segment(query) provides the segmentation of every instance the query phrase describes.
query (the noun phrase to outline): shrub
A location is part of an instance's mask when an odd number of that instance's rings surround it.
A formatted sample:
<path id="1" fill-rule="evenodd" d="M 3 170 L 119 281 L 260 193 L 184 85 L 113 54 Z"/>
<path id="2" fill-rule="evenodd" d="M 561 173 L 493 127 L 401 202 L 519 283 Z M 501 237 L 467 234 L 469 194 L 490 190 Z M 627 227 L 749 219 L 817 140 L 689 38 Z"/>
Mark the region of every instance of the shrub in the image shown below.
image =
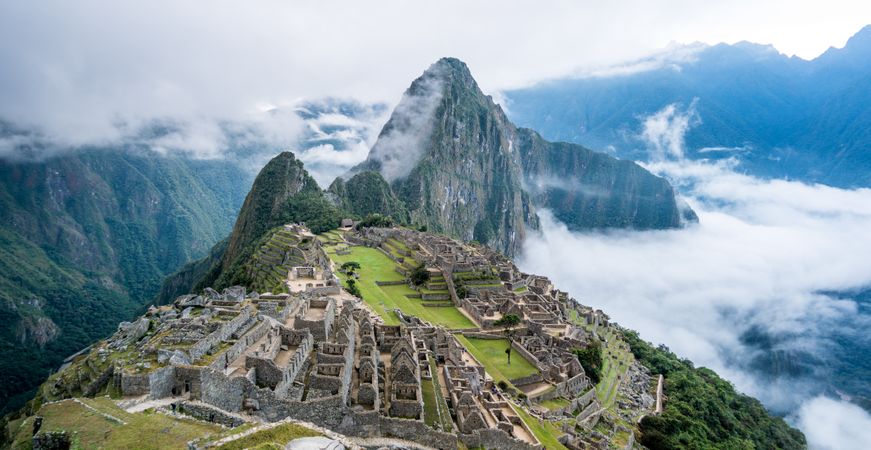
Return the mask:
<path id="1" fill-rule="evenodd" d="M 426 269 L 425 265 L 421 264 L 412 271 L 409 276 L 409 281 L 416 286 L 420 286 L 425 284 L 430 278 L 430 274 Z"/>

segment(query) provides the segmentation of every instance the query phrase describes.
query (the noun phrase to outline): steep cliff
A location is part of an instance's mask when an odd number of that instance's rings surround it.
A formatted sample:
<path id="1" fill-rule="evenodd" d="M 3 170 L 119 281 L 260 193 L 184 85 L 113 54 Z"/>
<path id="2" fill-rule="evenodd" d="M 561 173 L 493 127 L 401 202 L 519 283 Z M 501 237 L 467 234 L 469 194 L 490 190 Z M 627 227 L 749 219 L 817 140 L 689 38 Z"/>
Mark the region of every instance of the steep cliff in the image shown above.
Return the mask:
<path id="1" fill-rule="evenodd" d="M 517 145 L 520 152 L 524 175 L 525 188 L 538 208 L 550 208 L 556 218 L 573 230 L 610 228 L 659 229 L 679 227 L 683 221 L 693 222 L 698 220 L 694 212 L 676 199 L 674 190 L 667 180 L 652 174 L 634 162 L 614 158 L 574 144 L 547 142 L 535 131 L 522 128 L 518 130 L 519 141 Z"/>
<path id="2" fill-rule="evenodd" d="M 632 162 L 619 160 L 574 144 L 548 142 L 531 130 L 518 128 L 509 121 L 501 108 L 482 92 L 464 63 L 454 58 L 442 58 L 411 84 L 380 134 L 367 159 L 351 172 L 379 171 L 390 184 L 392 190 L 408 210 L 411 223 L 466 240 L 476 240 L 511 256 L 519 249 L 527 228 L 537 229 L 536 208 L 548 208 L 572 230 L 608 228 L 657 229 L 678 227 L 686 220 L 697 220 L 689 208 L 681 208 L 669 183 Z M 346 184 L 342 198 L 354 195 Z"/>

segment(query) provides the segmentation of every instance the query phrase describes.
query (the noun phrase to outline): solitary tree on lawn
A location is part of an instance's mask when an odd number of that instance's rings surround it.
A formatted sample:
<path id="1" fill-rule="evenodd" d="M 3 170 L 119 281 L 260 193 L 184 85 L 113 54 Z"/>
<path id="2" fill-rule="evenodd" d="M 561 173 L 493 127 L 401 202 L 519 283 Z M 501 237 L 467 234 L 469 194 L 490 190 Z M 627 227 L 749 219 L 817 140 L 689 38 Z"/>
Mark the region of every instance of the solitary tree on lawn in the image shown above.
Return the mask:
<path id="1" fill-rule="evenodd" d="M 513 337 L 516 331 L 515 329 L 521 322 L 521 318 L 514 314 L 507 314 L 494 323 L 497 326 L 503 327 L 503 330 L 509 341 L 509 345 L 505 352 L 507 354 L 508 364 L 510 366 L 511 354 L 511 344 L 513 341 Z"/>

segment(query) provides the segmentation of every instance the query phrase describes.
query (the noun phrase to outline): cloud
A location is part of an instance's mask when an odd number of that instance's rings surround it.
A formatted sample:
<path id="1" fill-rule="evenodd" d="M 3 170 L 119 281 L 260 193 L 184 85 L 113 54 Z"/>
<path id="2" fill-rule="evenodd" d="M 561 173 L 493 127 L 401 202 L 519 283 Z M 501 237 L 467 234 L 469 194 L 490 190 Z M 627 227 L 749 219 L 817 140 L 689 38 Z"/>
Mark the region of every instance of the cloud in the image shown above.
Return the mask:
<path id="1" fill-rule="evenodd" d="M 871 324 L 871 316 L 856 293 L 871 288 L 871 233 L 871 189 L 848 190 L 781 180 L 764 180 L 734 172 L 735 161 L 697 162 L 676 159 L 649 164 L 646 168 L 671 179 L 700 217 L 700 224 L 686 229 L 648 232 L 571 233 L 547 211 L 541 212 L 542 233 L 528 238 L 518 263 L 523 270 L 547 275 L 581 302 L 603 309 L 622 324 L 638 330 L 646 339 L 665 344 L 697 364 L 713 368 L 735 384 L 739 390 L 760 398 L 768 407 L 782 413 L 800 412 L 796 423 L 806 430 L 823 408 L 807 399 L 823 394 L 836 395 L 836 389 L 867 391 L 858 361 L 871 349 L 871 341 L 865 332 Z M 808 436 L 815 448 L 850 443 L 811 432 Z M 674 110 L 666 109 L 668 126 L 686 130 L 684 123 L 673 125 Z M 844 427 L 852 427 L 860 422 L 848 421 Z M 660 141 L 652 134 L 653 149 Z M 664 133 L 680 142 L 679 135 Z M 841 408 L 845 415 L 854 409 Z"/>
<path id="2" fill-rule="evenodd" d="M 442 68 L 433 64 L 420 78 L 416 79 L 404 94 L 371 150 L 369 159 L 378 163 L 381 173 L 388 182 L 405 177 L 417 164 L 427 149 L 427 142 L 433 130 L 434 114 L 444 94 Z"/>
<path id="3" fill-rule="evenodd" d="M 623 66 L 623 61 L 658 61 L 652 54 L 672 42 L 771 42 L 789 54 L 814 55 L 833 45 L 842 45 L 850 35 L 871 20 L 871 6 L 850 0 L 798 5 L 782 0 L 764 3 L 742 0 L 714 5 L 634 0 L 611 4 L 560 0 L 545 7 L 535 2 L 513 0 L 496 6 L 490 3 L 385 1 L 374 4 L 349 1 L 314 3 L 260 0 L 240 5 L 224 0 L 207 3 L 158 0 L 146 2 L 76 1 L 49 0 L 41 2 L 0 2 L 0 119 L 23 129 L 32 130 L 61 149 L 116 141 L 156 120 L 175 123 L 185 129 L 167 138 L 165 145 L 188 147 L 198 155 L 215 155 L 225 143 L 213 124 L 263 121 L 261 105 L 291 106 L 300 100 L 335 96 L 395 104 L 411 78 L 441 56 L 456 56 L 467 62 L 484 90 L 491 92 L 582 72 L 587 68 Z M 3 139 L 2 148 L 16 147 L 20 137 Z"/>
<path id="4" fill-rule="evenodd" d="M 698 98 L 694 100 L 685 111 L 680 111 L 678 104 L 670 104 L 664 107 L 659 111 L 643 119 L 642 126 L 641 138 L 650 144 L 650 150 L 652 161 L 663 160 L 668 158 L 679 159 L 684 158 L 684 137 L 689 128 L 699 123 L 700 119 L 695 109 Z"/>
<path id="5" fill-rule="evenodd" d="M 852 404 L 823 397 L 817 397 L 802 405 L 797 415 L 797 422 L 804 431 L 809 441 L 814 444 L 814 448 L 822 450 L 866 450 L 871 442 L 871 414 Z"/>

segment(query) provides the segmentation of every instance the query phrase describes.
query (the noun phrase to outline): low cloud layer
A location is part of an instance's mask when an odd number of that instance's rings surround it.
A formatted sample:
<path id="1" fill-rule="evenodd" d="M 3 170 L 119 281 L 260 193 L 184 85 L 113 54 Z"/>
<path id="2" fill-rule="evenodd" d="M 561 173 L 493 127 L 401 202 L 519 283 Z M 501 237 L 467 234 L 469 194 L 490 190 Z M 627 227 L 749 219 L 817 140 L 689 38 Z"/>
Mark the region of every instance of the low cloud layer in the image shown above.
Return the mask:
<path id="1" fill-rule="evenodd" d="M 642 139 L 650 144 L 650 151 L 652 160 L 679 159 L 684 157 L 684 137 L 689 128 L 700 121 L 695 111 L 696 98 L 684 112 L 678 104 L 669 104 L 659 111 L 644 119 L 642 123 Z"/>
<path id="2" fill-rule="evenodd" d="M 798 414 L 798 425 L 805 433 L 809 442 L 813 444 L 815 448 L 822 450 L 866 450 L 871 442 L 871 415 L 857 406 L 823 397 L 817 397 L 803 404 Z"/>
<path id="3" fill-rule="evenodd" d="M 519 265 L 526 271 L 546 274 L 581 302 L 603 309 L 621 324 L 640 331 L 647 340 L 666 344 L 680 355 L 722 373 L 742 391 L 755 396 L 782 414 L 798 410 L 798 425 L 813 422 L 820 407 L 803 407 L 812 396 L 833 390 L 831 372 L 816 370 L 770 376 L 755 367 L 775 352 L 797 360 L 801 365 L 809 355 L 835 371 L 833 329 L 863 340 L 869 317 L 859 315 L 860 306 L 848 296 L 827 295 L 823 292 L 850 292 L 871 286 L 871 234 L 871 189 L 849 191 L 785 181 L 765 181 L 734 173 L 727 167 L 702 164 L 670 164 L 654 168 L 682 182 L 700 219 L 699 225 L 683 230 L 597 234 L 572 233 L 546 213 L 542 215 L 542 234 L 528 238 Z M 747 336 L 761 333 L 774 342 L 768 349 L 747 341 Z M 847 414 L 855 410 L 843 407 L 837 410 Z"/>
<path id="4" fill-rule="evenodd" d="M 433 66 L 407 90 L 400 101 L 372 149 L 370 159 L 380 164 L 380 171 L 387 181 L 403 178 L 415 167 L 427 149 L 427 142 L 433 131 L 434 114 L 443 96 L 444 87 L 439 67 Z"/>
<path id="5" fill-rule="evenodd" d="M 783 180 L 765 180 L 737 173 L 735 159 L 712 162 L 683 160 L 682 136 L 692 119 L 672 104 L 643 122 L 650 149 L 659 156 L 647 168 L 670 179 L 697 213 L 701 223 L 685 229 L 647 232 L 573 233 L 546 211 L 541 214 L 542 232 L 527 239 L 519 265 L 526 271 L 545 274 L 583 303 L 604 309 L 619 323 L 639 331 L 646 340 L 667 345 L 678 354 L 719 372 L 740 390 L 761 399 L 771 409 L 786 416 L 805 431 L 813 448 L 859 448 L 857 444 L 867 444 L 867 413 L 845 400 L 868 402 L 867 370 L 862 362 L 871 348 L 866 330 L 871 326 L 871 259 L 871 189 L 847 190 Z"/>

